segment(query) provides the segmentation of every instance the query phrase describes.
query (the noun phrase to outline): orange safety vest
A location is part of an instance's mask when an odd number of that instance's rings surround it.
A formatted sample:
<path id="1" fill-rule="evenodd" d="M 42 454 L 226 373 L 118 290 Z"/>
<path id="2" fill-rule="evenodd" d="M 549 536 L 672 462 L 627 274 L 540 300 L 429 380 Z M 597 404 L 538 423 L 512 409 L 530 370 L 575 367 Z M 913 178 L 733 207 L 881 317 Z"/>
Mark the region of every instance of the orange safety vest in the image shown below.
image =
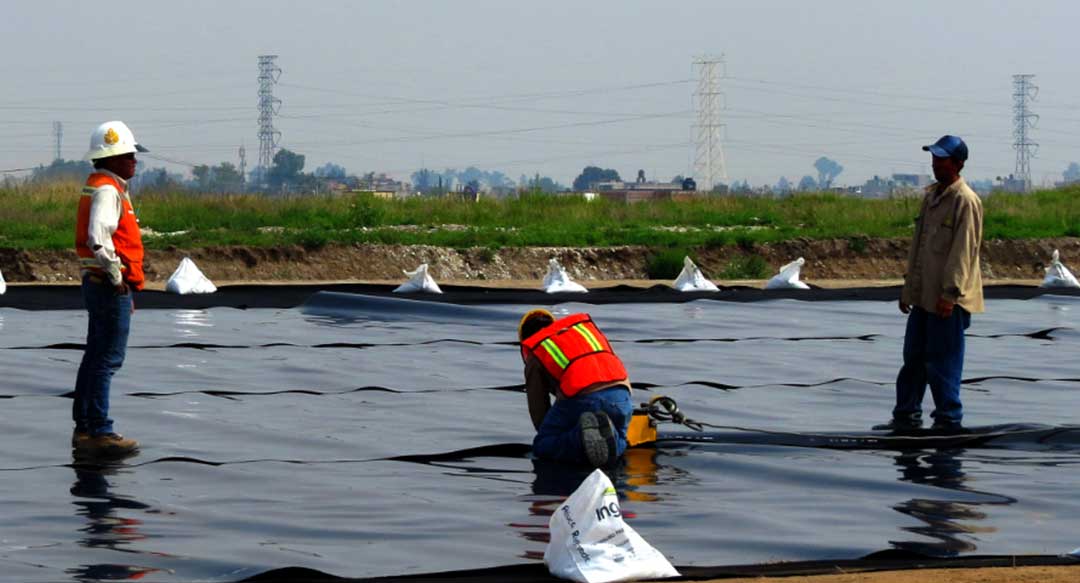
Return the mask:
<path id="1" fill-rule="evenodd" d="M 607 339 L 594 324 L 588 314 L 575 314 L 558 320 L 524 340 L 521 347 L 523 358 L 536 357 L 548 372 L 558 381 L 560 390 L 566 397 L 572 397 L 587 387 L 600 383 L 611 383 L 626 380 L 628 375 L 621 361 L 614 353 Z"/>
<path id="2" fill-rule="evenodd" d="M 94 173 L 89 176 L 83 189 L 79 202 L 75 238 L 75 246 L 82 269 L 107 277 L 105 270 L 100 265 L 88 243 L 89 236 L 88 232 L 93 191 L 102 186 L 111 185 L 120 193 L 122 209 L 116 230 L 111 236 L 117 255 L 121 261 L 121 271 L 123 279 L 135 290 L 143 289 L 145 278 L 143 270 L 144 251 L 137 219 L 129 198 L 122 194 L 126 191 L 115 178 L 101 173 Z"/>

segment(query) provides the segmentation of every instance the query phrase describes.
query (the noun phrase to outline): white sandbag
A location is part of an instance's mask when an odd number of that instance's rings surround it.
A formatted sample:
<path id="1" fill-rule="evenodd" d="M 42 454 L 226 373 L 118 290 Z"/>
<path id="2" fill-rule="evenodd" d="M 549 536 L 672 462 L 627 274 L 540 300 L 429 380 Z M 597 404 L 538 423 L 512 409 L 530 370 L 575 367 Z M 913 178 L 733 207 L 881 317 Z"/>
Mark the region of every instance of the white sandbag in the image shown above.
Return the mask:
<path id="1" fill-rule="evenodd" d="M 1040 287 L 1045 288 L 1076 288 L 1080 287 L 1080 283 L 1067 267 L 1060 260 L 1059 251 L 1055 249 L 1052 255 L 1051 265 L 1045 269 L 1045 277 Z"/>
<path id="2" fill-rule="evenodd" d="M 804 258 L 800 257 L 797 260 L 783 266 L 777 275 L 773 276 L 765 285 L 765 289 L 810 289 L 807 284 L 799 280 L 801 267 L 805 264 Z"/>
<path id="3" fill-rule="evenodd" d="M 167 292 L 183 295 L 192 294 L 205 294 L 217 292 L 216 286 L 207 278 L 190 258 L 184 257 L 177 268 L 168 279 L 165 288 Z"/>
<path id="4" fill-rule="evenodd" d="M 573 292 L 576 293 L 587 293 L 588 290 L 583 286 L 573 281 L 555 257 L 549 260 L 549 269 L 543 280 L 543 288 L 546 293 Z"/>
<path id="5" fill-rule="evenodd" d="M 557 577 L 585 583 L 599 583 L 675 577 L 680 575 L 662 553 L 650 545 L 623 520 L 616 491 L 611 481 L 602 470 L 597 469 L 589 475 L 573 494 L 556 510 L 549 521 L 550 541 L 545 551 L 544 560 L 551 574 Z"/>
<path id="6" fill-rule="evenodd" d="M 442 294 L 443 292 L 435 281 L 428 273 L 428 264 L 422 263 L 415 271 L 404 271 L 405 275 L 410 276 L 409 280 L 393 290 L 394 293 L 429 293 Z"/>
<path id="7" fill-rule="evenodd" d="M 0 272 L 0 295 L 2 295 L 6 293 L 7 286 L 6 282 L 3 277 L 2 272 Z"/>
<path id="8" fill-rule="evenodd" d="M 681 292 L 706 291 L 719 291 L 718 287 L 706 278 L 696 264 L 687 256 L 684 259 L 684 267 L 672 287 Z"/>

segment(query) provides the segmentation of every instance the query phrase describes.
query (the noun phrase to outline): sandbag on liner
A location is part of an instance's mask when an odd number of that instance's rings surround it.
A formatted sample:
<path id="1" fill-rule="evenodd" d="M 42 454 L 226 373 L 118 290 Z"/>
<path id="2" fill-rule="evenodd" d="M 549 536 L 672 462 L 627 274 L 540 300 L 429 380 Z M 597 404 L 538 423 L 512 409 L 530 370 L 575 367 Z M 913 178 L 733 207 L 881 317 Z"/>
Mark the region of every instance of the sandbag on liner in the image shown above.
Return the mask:
<path id="1" fill-rule="evenodd" d="M 1067 267 L 1060 260 L 1059 250 L 1055 249 L 1052 255 L 1051 265 L 1045 269 L 1045 277 L 1040 287 L 1045 288 L 1080 288 L 1080 283 Z"/>
<path id="2" fill-rule="evenodd" d="M 165 287 L 167 292 L 183 295 L 190 294 L 205 294 L 217 292 L 217 288 L 201 271 L 189 257 L 184 257 L 179 265 L 169 278 Z"/>
<path id="3" fill-rule="evenodd" d="M 783 266 L 777 275 L 773 276 L 765 285 L 765 289 L 810 289 L 807 284 L 799 280 L 801 267 L 805 264 L 805 259 L 801 257 L 796 260 Z"/>
<path id="4" fill-rule="evenodd" d="M 588 290 L 583 286 L 573 281 L 556 258 L 549 259 L 549 269 L 543 280 L 543 288 L 546 293 L 573 292 L 576 293 L 587 293 Z"/>
<path id="5" fill-rule="evenodd" d="M 585 583 L 596 583 L 677 577 L 678 573 L 665 556 L 649 544 L 623 520 L 616 491 L 611 481 L 601 469 L 593 471 L 566 501 L 556 509 L 549 522 L 550 540 L 544 555 L 544 561 L 551 574 L 557 577 Z"/>
<path id="6" fill-rule="evenodd" d="M 428 293 L 443 294 L 442 290 L 434 280 L 428 273 L 428 263 L 423 263 L 413 271 L 403 271 L 410 279 L 393 290 L 394 293 Z"/>
<path id="7" fill-rule="evenodd" d="M 672 287 L 681 292 L 708 291 L 719 291 L 718 287 L 706 278 L 696 264 L 687 256 L 684 259 L 684 267 Z"/>

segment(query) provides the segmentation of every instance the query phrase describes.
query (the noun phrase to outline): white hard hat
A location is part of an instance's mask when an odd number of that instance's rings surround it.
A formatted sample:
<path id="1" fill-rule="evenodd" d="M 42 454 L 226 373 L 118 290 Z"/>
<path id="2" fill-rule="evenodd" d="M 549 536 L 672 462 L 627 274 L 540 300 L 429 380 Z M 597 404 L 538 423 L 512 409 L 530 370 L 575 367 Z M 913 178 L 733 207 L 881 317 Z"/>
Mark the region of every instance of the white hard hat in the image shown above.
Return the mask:
<path id="1" fill-rule="evenodd" d="M 137 143 L 132 132 L 127 125 L 120 121 L 110 121 L 102 124 L 91 134 L 90 147 L 84 159 L 91 160 L 137 152 L 148 152 L 146 148 Z"/>

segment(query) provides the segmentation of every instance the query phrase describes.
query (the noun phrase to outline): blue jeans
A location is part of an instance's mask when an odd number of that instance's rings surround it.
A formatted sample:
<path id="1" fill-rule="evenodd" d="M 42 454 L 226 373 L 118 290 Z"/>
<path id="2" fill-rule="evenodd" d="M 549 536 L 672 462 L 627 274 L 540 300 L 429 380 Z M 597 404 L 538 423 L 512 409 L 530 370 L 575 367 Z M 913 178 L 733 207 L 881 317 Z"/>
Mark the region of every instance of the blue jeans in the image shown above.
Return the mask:
<path id="1" fill-rule="evenodd" d="M 89 433 L 94 436 L 113 432 L 113 422 L 109 417 L 109 395 L 112 376 L 122 365 L 125 357 L 133 303 L 133 292 L 126 295 L 118 295 L 111 284 L 94 282 L 88 276 L 84 276 L 81 289 L 88 316 L 88 330 L 85 350 L 77 375 L 72 412 L 76 431 Z"/>
<path id="2" fill-rule="evenodd" d="M 970 326 L 971 314 L 957 305 L 949 318 L 943 318 L 914 306 L 908 317 L 903 349 L 903 363 L 896 381 L 896 405 L 892 413 L 895 419 L 913 419 L 921 415 L 921 407 L 927 384 L 929 384 L 936 408 L 932 415 L 937 424 L 960 424 L 963 416 L 960 393 L 965 345 L 964 331 Z"/>
<path id="3" fill-rule="evenodd" d="M 546 414 L 533 443 L 533 452 L 536 457 L 572 464 L 589 464 L 582 445 L 581 429 L 578 424 L 580 415 L 585 412 L 603 412 L 611 419 L 616 431 L 616 457 L 621 456 L 627 447 L 627 432 L 633 408 L 629 390 L 624 387 L 615 387 L 558 401 L 556 401 Z"/>

